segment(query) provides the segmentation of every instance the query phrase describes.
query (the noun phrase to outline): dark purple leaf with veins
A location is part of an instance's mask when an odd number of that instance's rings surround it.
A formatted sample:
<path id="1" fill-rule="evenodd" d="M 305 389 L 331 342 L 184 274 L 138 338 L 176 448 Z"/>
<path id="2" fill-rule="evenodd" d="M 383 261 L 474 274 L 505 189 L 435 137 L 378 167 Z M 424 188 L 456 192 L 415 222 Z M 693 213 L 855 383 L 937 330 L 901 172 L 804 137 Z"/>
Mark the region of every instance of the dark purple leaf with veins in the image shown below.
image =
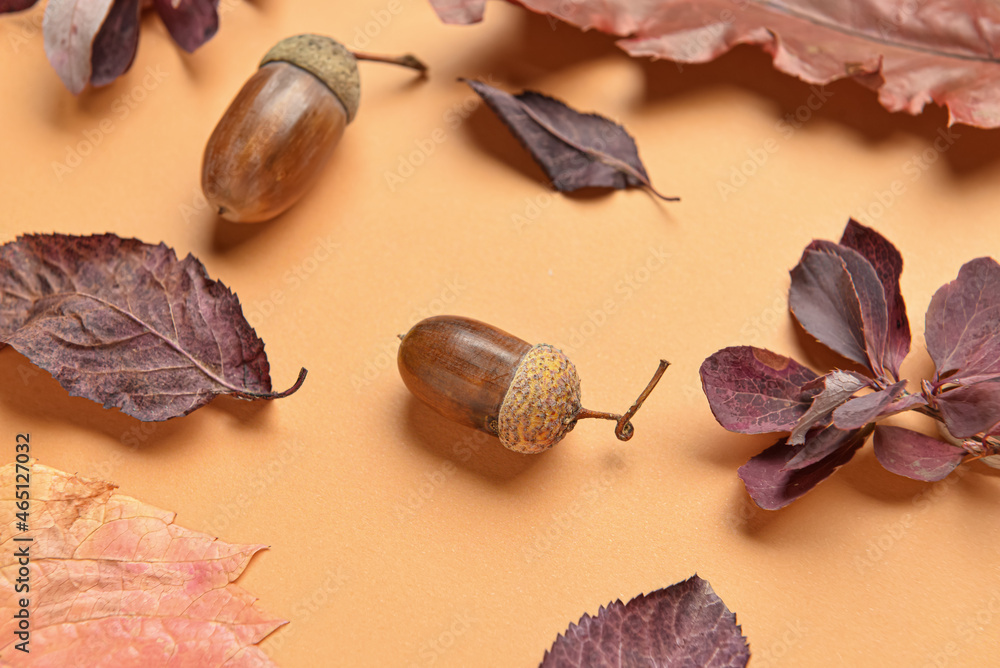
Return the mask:
<path id="1" fill-rule="evenodd" d="M 950 382 L 969 383 L 1000 377 L 1000 264 L 991 258 L 983 257 L 971 261 L 962 266 L 956 279 L 940 288 L 932 298 L 926 315 L 925 338 L 928 351 L 935 363 L 939 381 L 945 378 Z"/>
<path id="2" fill-rule="evenodd" d="M 832 411 L 845 402 L 859 390 L 870 385 L 870 379 L 853 372 L 837 370 L 823 376 L 817 381 L 822 387 L 821 391 L 813 397 L 811 406 L 803 415 L 789 435 L 788 442 L 792 445 L 799 445 L 805 442 L 807 432 L 814 427 L 828 425 Z"/>
<path id="3" fill-rule="evenodd" d="M 659 194 L 653 187 L 640 160 L 634 140 L 622 127 L 602 116 L 577 112 L 559 101 L 529 90 L 515 96 L 478 81 L 466 80 L 467 84 L 474 89 L 507 126 L 552 180 L 554 187 L 560 191 L 572 191 L 587 187 L 605 187 L 618 189 L 643 185 L 663 199 L 676 200 Z"/>
<path id="4" fill-rule="evenodd" d="M 791 431 L 808 409 L 813 393 L 803 391 L 801 387 L 819 376 L 793 359 L 766 350 L 749 346 L 723 348 L 705 360 L 700 370 L 703 387 L 714 415 L 723 427 L 731 431 L 750 434 Z"/>
<path id="5" fill-rule="evenodd" d="M 882 362 L 895 378 L 899 378 L 899 369 L 910 349 L 911 335 L 905 305 L 899 286 L 899 279 L 903 265 L 902 256 L 893 244 L 872 229 L 864 226 L 852 219 L 848 222 L 839 244 L 853 249 L 862 255 L 872 266 L 882 284 L 887 311 L 887 336 Z"/>
<path id="6" fill-rule="evenodd" d="M 867 361 L 866 365 L 877 376 L 882 378 L 885 374 L 882 363 L 885 351 L 888 327 L 887 312 L 883 285 L 871 264 L 858 252 L 845 246 L 822 240 L 814 240 L 808 248 L 812 250 L 819 250 L 839 256 L 842 260 L 854 286 L 854 290 L 859 302 L 862 320 L 862 334 Z"/>
<path id="7" fill-rule="evenodd" d="M 148 422 L 187 414 L 209 402 L 216 394 L 231 394 L 244 398 L 275 398 L 295 391 L 304 378 L 304 369 L 294 387 L 283 393 L 273 394 L 263 343 L 243 316 L 238 298 L 222 283 L 209 279 L 203 265 L 190 255 L 178 262 L 174 251 L 162 244 L 155 246 L 109 234 L 81 237 L 58 235 L 25 235 L 0 247 L 0 338 L 50 373 L 74 396 L 83 396 Z"/>
<path id="8" fill-rule="evenodd" d="M 983 432 L 988 432 L 1000 422 L 1000 381 L 987 381 L 969 385 L 964 385 L 946 391 L 934 397 L 949 433 L 958 438 L 967 438 Z"/>
<path id="9" fill-rule="evenodd" d="M 839 354 L 862 365 L 868 365 L 861 305 L 853 282 L 844 261 L 838 255 L 818 250 L 806 250 L 799 263 L 791 272 L 791 285 L 789 293 L 789 308 L 803 328 L 819 341 Z"/>
<path id="10" fill-rule="evenodd" d="M 110 83 L 130 69 L 137 52 L 142 4 L 139 0 L 115 0 L 111 10 L 93 41 L 91 58 L 92 68 L 90 83 L 97 87 Z"/>
<path id="11" fill-rule="evenodd" d="M 842 447 L 845 440 L 854 436 L 853 432 L 858 430 L 845 431 L 831 425 L 821 429 L 816 429 L 809 433 L 803 444 L 799 446 L 793 457 L 783 467 L 783 471 L 801 469 L 814 464 L 825 458 Z"/>
<path id="12" fill-rule="evenodd" d="M 837 441 L 837 445 L 823 458 L 804 468 L 794 470 L 786 468 L 802 447 L 789 445 L 785 439 L 781 439 L 772 446 L 751 459 L 739 469 L 739 475 L 752 499 L 760 507 L 769 510 L 775 510 L 787 505 L 813 488 L 850 460 L 867 438 L 868 429 L 850 431 Z"/>
<path id="13" fill-rule="evenodd" d="M 735 616 L 713 590 L 708 582 L 695 575 L 687 580 L 633 599 L 626 604 L 618 601 L 600 609 L 596 618 L 585 614 L 577 624 L 571 624 L 565 633 L 560 635 L 542 660 L 541 668 L 632 668 L 642 666 L 655 666 L 685 668 L 744 668 L 749 660 L 750 653 Z"/>
<path id="14" fill-rule="evenodd" d="M 851 399 L 833 411 L 833 422 L 838 428 L 846 430 L 860 428 L 876 420 L 928 403 L 921 394 L 909 395 L 902 400 L 897 399 L 905 389 L 906 381 L 900 381 L 884 389 Z"/>
<path id="15" fill-rule="evenodd" d="M 943 479 L 960 464 L 966 453 L 963 449 L 917 432 L 905 428 L 879 425 L 875 428 L 874 441 L 874 452 L 881 465 L 891 472 L 914 479 L 926 481 L 935 481 Z"/>
<path id="16" fill-rule="evenodd" d="M 153 4 L 175 42 L 187 52 L 192 52 L 217 33 L 219 22 L 217 10 L 218 0 L 153 0 Z"/>

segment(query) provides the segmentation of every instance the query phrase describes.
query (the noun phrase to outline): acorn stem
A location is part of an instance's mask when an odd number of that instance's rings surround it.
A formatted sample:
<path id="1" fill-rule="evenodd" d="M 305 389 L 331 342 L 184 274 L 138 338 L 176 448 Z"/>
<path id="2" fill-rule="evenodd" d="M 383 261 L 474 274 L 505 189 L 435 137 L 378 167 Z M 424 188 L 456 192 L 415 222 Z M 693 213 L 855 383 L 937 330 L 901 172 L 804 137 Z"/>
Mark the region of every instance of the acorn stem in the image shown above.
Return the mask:
<path id="1" fill-rule="evenodd" d="M 356 51 L 352 52 L 356 60 L 361 60 L 393 64 L 414 69 L 425 74 L 428 68 L 424 63 L 414 56 L 410 54 L 406 54 L 401 56 L 388 56 L 377 54 L 373 54 Z"/>
<path id="2" fill-rule="evenodd" d="M 643 391 L 625 414 L 621 415 L 604 412 L 593 411 L 582 407 L 577 414 L 576 419 L 595 418 L 613 420 L 617 422 L 615 433 L 619 440 L 628 441 L 634 434 L 634 428 L 630 421 L 653 390 L 666 370 L 670 363 L 665 360 L 660 360 L 657 370 Z"/>

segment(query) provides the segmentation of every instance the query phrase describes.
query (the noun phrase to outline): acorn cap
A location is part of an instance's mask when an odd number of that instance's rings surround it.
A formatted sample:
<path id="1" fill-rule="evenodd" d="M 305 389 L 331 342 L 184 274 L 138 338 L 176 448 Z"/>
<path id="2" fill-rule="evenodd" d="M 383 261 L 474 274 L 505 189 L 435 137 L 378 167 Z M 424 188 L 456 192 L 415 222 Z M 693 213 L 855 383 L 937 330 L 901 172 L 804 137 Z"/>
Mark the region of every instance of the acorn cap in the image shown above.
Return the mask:
<path id="1" fill-rule="evenodd" d="M 278 61 L 287 62 L 308 71 L 322 81 L 343 105 L 346 111 L 348 124 L 354 119 L 358 108 L 360 95 L 360 81 L 355 57 L 345 46 L 329 37 L 311 34 L 302 34 L 283 39 L 268 51 L 260 63 L 261 67 L 268 63 Z"/>
<path id="2" fill-rule="evenodd" d="M 523 453 L 536 453 L 544 451 L 562 439 L 575 425 L 581 406 L 580 381 L 574 364 L 559 350 L 548 344 L 537 344 L 527 352 L 517 368 L 500 409 L 498 419 L 498 436 L 505 447 Z"/>

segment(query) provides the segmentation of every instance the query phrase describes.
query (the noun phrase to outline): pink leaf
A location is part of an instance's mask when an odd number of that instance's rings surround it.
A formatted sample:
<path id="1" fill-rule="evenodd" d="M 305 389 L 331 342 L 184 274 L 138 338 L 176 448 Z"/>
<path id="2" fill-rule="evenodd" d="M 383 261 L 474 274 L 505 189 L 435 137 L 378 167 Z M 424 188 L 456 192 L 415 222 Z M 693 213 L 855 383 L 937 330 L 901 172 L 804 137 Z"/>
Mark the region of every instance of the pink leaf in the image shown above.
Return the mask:
<path id="1" fill-rule="evenodd" d="M 624 38 L 617 44 L 631 55 L 694 63 L 711 61 L 741 43 L 759 44 L 772 55 L 775 68 L 811 83 L 827 83 L 852 76 L 878 90 L 880 103 L 890 110 L 918 114 L 930 101 L 949 108 L 951 121 L 987 128 L 1000 126 L 1000 63 L 995 55 L 1000 51 L 1000 5 L 991 2 L 965 3 L 954 0 L 858 0 L 846 3 L 811 0 L 742 1 L 724 0 L 642 2 L 634 0 L 517 0 L 528 9 L 553 16 L 584 30 L 593 28 Z M 485 0 L 430 0 L 444 22 L 471 23 L 482 19 Z"/>
<path id="2" fill-rule="evenodd" d="M 30 558 L 30 654 L 32 666 L 86 666 L 96 668 L 144 668 L 148 666 L 186 666 L 193 667 L 274 666 L 255 644 L 286 622 L 262 614 L 251 594 L 233 584 L 262 545 L 234 545 L 174 524 L 174 514 L 115 492 L 114 484 L 75 476 L 35 463 L 31 468 L 30 532 L 17 531 L 14 503 L 0 507 L 0 544 L 28 546 Z M 25 656 L 14 648 L 17 620 L 7 614 L 0 622 L 0 664 L 15 665 Z M 16 610 L 23 595 L 15 591 L 13 578 L 0 579 L 0 608 Z M 14 489 L 15 467 L 11 464 L 0 468 L 0 484 L 5 489 Z M 3 550 L 0 565 L 6 573 L 17 565 L 13 549 Z M 13 542 L 14 537 L 31 537 L 32 542 Z"/>
<path id="3" fill-rule="evenodd" d="M 92 69 L 92 45 L 105 20 L 112 10 L 115 0 L 51 0 L 46 7 L 43 22 L 44 47 L 47 57 L 66 87 L 75 94 L 82 92 L 90 80 Z"/>

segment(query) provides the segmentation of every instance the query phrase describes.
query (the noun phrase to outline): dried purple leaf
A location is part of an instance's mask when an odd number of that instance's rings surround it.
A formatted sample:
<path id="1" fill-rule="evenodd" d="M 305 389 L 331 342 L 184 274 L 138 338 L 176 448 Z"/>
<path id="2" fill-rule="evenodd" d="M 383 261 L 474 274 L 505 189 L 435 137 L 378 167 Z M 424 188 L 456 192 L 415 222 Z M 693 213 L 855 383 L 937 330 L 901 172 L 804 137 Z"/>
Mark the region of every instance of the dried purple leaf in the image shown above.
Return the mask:
<path id="1" fill-rule="evenodd" d="M 710 668 L 744 668 L 750 657 L 749 649 L 734 615 L 706 581 L 695 575 L 687 580 L 633 599 L 625 605 L 619 600 L 601 608 L 595 618 L 585 614 L 577 624 L 571 624 L 565 633 L 558 636 L 551 649 L 546 652 L 540 668 L 629 668 L 633 666 L 666 666 Z"/>
<path id="2" fill-rule="evenodd" d="M 750 434 L 791 431 L 808 409 L 813 394 L 801 390 L 803 385 L 818 378 L 816 374 L 794 360 L 767 350 L 748 346 L 724 348 L 706 359 L 700 369 L 703 388 L 716 418 L 722 426 L 731 431 Z"/>
<path id="3" fill-rule="evenodd" d="M 202 263 L 189 255 L 179 262 L 173 250 L 161 244 L 155 246 L 109 234 L 83 237 L 56 235 L 25 235 L 0 247 L 0 339 L 52 374 L 72 395 L 86 397 L 145 421 L 163 420 L 186 414 L 206 404 L 218 393 L 253 399 L 272 399 L 295 392 L 304 378 L 304 368 L 295 385 L 284 393 L 273 393 L 263 343 L 244 318 L 238 298 L 220 282 L 209 279 Z"/>
<path id="4" fill-rule="evenodd" d="M 175 42 L 190 54 L 216 34 L 219 22 L 217 9 L 219 0 L 153 0 L 153 4 Z"/>
<path id="5" fill-rule="evenodd" d="M 142 4 L 141 0 L 116 0 L 93 41 L 91 57 L 92 63 L 92 71 L 90 77 L 90 83 L 95 86 L 102 86 L 110 83 L 130 69 L 137 51 Z"/>
<path id="6" fill-rule="evenodd" d="M 792 430 L 788 438 L 789 445 L 800 445 L 805 442 L 807 432 L 814 427 L 827 425 L 834 410 L 843 404 L 859 390 L 870 385 L 871 381 L 857 373 L 846 371 L 836 370 L 821 377 L 822 390 L 814 397 L 810 406 Z"/>
<path id="7" fill-rule="evenodd" d="M 39 0 L 0 0 L 0 13 L 6 13 L 22 11 L 33 7 Z"/>
<path id="8" fill-rule="evenodd" d="M 809 433 L 803 444 L 799 446 L 793 457 L 783 467 L 783 471 L 803 469 L 820 461 L 839 449 L 845 440 L 851 436 L 851 432 L 856 430 L 845 431 L 831 425 L 821 429 L 816 429 Z"/>
<path id="9" fill-rule="evenodd" d="M 935 402 L 941 413 L 949 433 L 958 438 L 967 438 L 982 432 L 988 432 L 1000 423 L 1000 381 L 986 381 L 970 385 L 962 385 L 946 391 L 935 396 Z"/>
<path id="10" fill-rule="evenodd" d="M 841 429 L 847 430 L 861 428 L 867 424 L 896 413 L 911 409 L 919 405 L 926 405 L 926 400 L 921 394 L 909 395 L 901 400 L 897 400 L 905 389 L 906 381 L 900 381 L 887 388 L 858 397 L 852 398 L 833 411 L 833 424 Z"/>
<path id="11" fill-rule="evenodd" d="M 663 196 L 654 189 L 639 157 L 634 140 L 621 126 L 597 114 L 583 114 L 554 99 L 533 91 L 513 95 L 478 81 L 465 80 L 500 118 L 551 179 L 556 190 L 566 192 L 588 187 L 622 188 L 644 186 L 662 199 L 674 201 L 679 198 Z"/>
<path id="12" fill-rule="evenodd" d="M 800 447 L 789 445 L 786 439 L 782 439 L 750 460 L 739 469 L 739 477 L 743 480 L 747 490 L 754 502 L 763 509 L 774 510 L 784 507 L 804 494 L 831 475 L 841 466 L 849 461 L 866 440 L 869 430 L 862 429 L 843 433 L 836 441 L 836 446 L 824 458 L 800 469 L 788 469 L 788 465 L 799 451 Z"/>
<path id="13" fill-rule="evenodd" d="M 966 453 L 963 449 L 917 432 L 905 428 L 879 425 L 875 428 L 874 439 L 874 452 L 881 465 L 891 472 L 917 480 L 936 481 L 944 478 L 961 463 Z"/>

